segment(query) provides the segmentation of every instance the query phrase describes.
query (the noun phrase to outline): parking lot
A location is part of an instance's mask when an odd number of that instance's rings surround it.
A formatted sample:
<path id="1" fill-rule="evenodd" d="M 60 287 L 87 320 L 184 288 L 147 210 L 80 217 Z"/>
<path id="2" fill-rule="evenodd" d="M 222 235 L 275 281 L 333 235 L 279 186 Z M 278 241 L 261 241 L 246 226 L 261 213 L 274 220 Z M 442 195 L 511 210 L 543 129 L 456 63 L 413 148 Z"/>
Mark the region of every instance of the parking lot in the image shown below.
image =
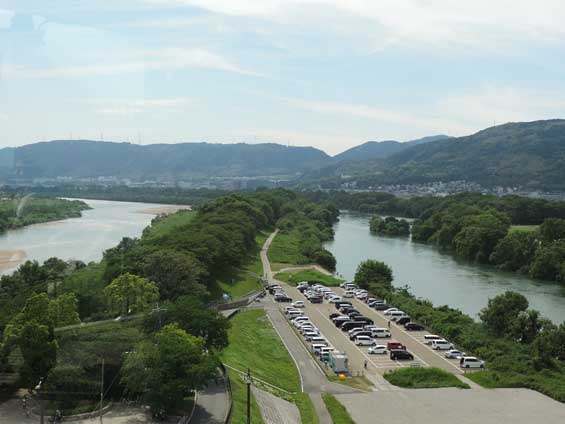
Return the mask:
<path id="1" fill-rule="evenodd" d="M 388 341 L 393 340 L 402 343 L 413 356 L 414 360 L 392 360 L 388 354 L 368 354 L 369 346 L 358 346 L 350 340 L 348 334 L 335 326 L 329 316 L 337 311 L 334 304 L 329 303 L 325 300 L 321 303 L 311 304 L 298 289 L 283 282 L 278 282 L 284 290 L 286 295 L 294 301 L 301 300 L 305 301 L 305 307 L 301 309 L 332 347 L 341 352 L 345 352 L 348 356 L 350 372 L 354 374 L 363 371 L 367 374 L 375 373 L 382 374 L 389 370 L 405 367 L 424 366 L 431 366 L 440 368 L 453 373 L 459 374 L 463 373 L 459 366 L 459 361 L 455 359 L 448 359 L 444 357 L 444 351 L 436 351 L 424 343 L 424 336 L 431 333 L 425 331 L 406 331 L 403 327 L 394 323 L 390 323 L 391 338 L 375 339 L 376 343 L 386 345 Z M 348 298 L 352 305 L 363 315 L 373 320 L 376 327 L 388 328 L 389 320 L 382 312 L 374 310 L 360 300 L 353 298 Z M 330 288 L 338 295 L 343 295 L 344 290 L 337 287 Z M 281 303 L 280 307 L 282 311 L 290 303 Z"/>

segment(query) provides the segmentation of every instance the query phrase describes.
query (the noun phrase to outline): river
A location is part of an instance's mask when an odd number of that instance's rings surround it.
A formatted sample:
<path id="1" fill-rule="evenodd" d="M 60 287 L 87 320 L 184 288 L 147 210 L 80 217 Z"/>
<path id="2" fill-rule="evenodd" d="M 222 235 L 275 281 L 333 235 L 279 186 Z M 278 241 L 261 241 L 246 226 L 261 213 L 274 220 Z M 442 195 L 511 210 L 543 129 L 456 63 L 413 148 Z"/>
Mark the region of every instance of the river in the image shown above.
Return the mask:
<path id="1" fill-rule="evenodd" d="M 82 217 L 32 225 L 18 229 L 8 231 L 0 236 L 0 251 L 25 253 L 25 260 L 37 260 L 41 262 L 51 257 L 58 257 L 65 260 L 74 259 L 86 262 L 101 260 L 104 250 L 113 247 L 124 237 L 138 237 L 156 214 L 163 211 L 176 209 L 170 206 L 158 204 L 91 200 L 83 200 L 93 208 L 82 212 Z M 11 273 L 20 263 L 5 264 L 0 270 L 0 274 Z"/>
<path id="2" fill-rule="evenodd" d="M 442 253 L 432 246 L 413 243 L 406 238 L 391 238 L 372 235 L 369 231 L 369 215 L 347 212 L 343 212 L 335 228 L 335 239 L 324 246 L 337 258 L 337 272 L 349 279 L 353 278 L 357 265 L 362 261 L 368 259 L 378 259 L 388 264 L 393 270 L 396 286 L 408 285 L 415 295 L 430 299 L 436 305 L 448 305 L 459 309 L 477 319 L 478 312 L 486 305 L 489 298 L 508 290 L 512 290 L 523 294 L 530 301 L 530 307 L 538 310 L 546 317 L 557 323 L 565 321 L 565 285 L 550 282 L 538 281 L 520 275 L 500 271 L 492 267 L 473 264 L 458 260 L 448 254 Z"/>

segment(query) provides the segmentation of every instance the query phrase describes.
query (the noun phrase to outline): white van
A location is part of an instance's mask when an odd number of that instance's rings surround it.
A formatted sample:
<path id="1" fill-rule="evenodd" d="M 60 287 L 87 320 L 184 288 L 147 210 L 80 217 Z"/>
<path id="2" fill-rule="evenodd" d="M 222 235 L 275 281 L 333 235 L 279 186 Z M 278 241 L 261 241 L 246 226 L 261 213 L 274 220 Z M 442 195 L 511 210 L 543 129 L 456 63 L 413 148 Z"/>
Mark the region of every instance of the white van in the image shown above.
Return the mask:
<path id="1" fill-rule="evenodd" d="M 440 340 L 433 340 L 431 344 L 432 348 L 436 350 L 450 350 L 454 348 L 454 347 L 451 343 L 446 340 L 442 339 L 438 339 Z"/>
<path id="2" fill-rule="evenodd" d="M 475 357 L 469 357 L 465 356 L 467 357 L 462 357 L 460 360 L 460 367 L 463 368 L 484 368 L 485 366 L 485 362 Z"/>
<path id="3" fill-rule="evenodd" d="M 355 295 L 355 293 L 351 290 L 347 290 L 343 295 L 344 298 L 353 298 Z"/>
<path id="4" fill-rule="evenodd" d="M 395 321 L 399 319 L 407 316 L 407 314 L 405 312 L 401 311 L 393 311 L 389 314 L 388 315 L 391 321 Z"/>
<path id="5" fill-rule="evenodd" d="M 431 345 L 433 341 L 442 339 L 443 338 L 437 335 L 429 334 L 424 336 L 424 343 L 428 345 Z"/>
<path id="6" fill-rule="evenodd" d="M 371 346 L 375 344 L 375 343 L 371 337 L 367 336 L 357 336 L 355 339 L 355 344 L 359 346 Z"/>
<path id="7" fill-rule="evenodd" d="M 390 331 L 386 328 L 374 328 L 370 331 L 372 331 L 372 336 L 375 338 L 386 338 L 391 337 L 391 335 Z"/>
<path id="8" fill-rule="evenodd" d="M 327 342 L 324 337 L 318 336 L 314 337 L 313 337 L 308 341 L 313 344 L 323 344 L 327 345 Z"/>
<path id="9" fill-rule="evenodd" d="M 292 311 L 288 312 L 287 317 L 291 320 L 300 317 L 304 315 L 304 313 L 300 311 Z"/>

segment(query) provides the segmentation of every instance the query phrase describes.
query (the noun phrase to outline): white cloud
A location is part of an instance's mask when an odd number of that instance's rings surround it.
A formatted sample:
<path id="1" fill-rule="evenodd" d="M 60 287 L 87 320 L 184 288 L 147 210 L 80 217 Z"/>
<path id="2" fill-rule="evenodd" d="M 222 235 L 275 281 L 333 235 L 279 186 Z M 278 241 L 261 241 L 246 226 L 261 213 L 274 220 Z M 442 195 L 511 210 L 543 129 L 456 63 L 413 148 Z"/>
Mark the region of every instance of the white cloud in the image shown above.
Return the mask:
<path id="1" fill-rule="evenodd" d="M 219 55 L 200 48 L 173 48 L 145 52 L 145 57 L 131 58 L 123 62 L 60 66 L 48 68 L 33 68 L 20 65 L 5 64 L 2 74 L 4 78 L 15 79 L 65 78 L 72 77 L 99 76 L 160 70 L 172 71 L 198 68 L 222 71 L 254 76 L 260 76 L 260 74 L 242 68 Z"/>
<path id="2" fill-rule="evenodd" d="M 9 117 L 7 114 L 0 112 L 0 121 L 8 121 Z"/>

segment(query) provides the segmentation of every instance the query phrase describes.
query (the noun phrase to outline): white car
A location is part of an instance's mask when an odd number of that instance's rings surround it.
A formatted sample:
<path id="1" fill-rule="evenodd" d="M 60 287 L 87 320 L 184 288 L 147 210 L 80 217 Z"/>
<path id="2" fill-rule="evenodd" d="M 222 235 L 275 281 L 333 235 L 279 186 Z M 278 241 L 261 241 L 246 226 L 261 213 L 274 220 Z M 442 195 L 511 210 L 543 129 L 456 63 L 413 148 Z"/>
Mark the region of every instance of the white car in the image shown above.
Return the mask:
<path id="1" fill-rule="evenodd" d="M 465 352 L 460 351 L 455 349 L 450 349 L 452 350 L 447 351 L 444 356 L 449 359 L 459 359 L 465 356 Z"/>
<path id="2" fill-rule="evenodd" d="M 355 294 L 353 291 L 349 290 L 347 290 L 343 295 L 344 298 L 352 298 L 356 295 Z"/>
<path id="3" fill-rule="evenodd" d="M 374 340 L 371 337 L 367 336 L 357 336 L 355 339 L 355 344 L 358 346 L 371 346 L 375 344 Z"/>
<path id="4" fill-rule="evenodd" d="M 402 312 L 397 308 L 390 308 L 386 310 L 383 313 L 388 316 L 389 315 L 393 312 Z"/>
<path id="5" fill-rule="evenodd" d="M 450 350 L 454 349 L 454 348 L 453 344 L 452 344 L 446 340 L 442 339 L 438 340 L 434 340 L 431 345 L 434 350 Z"/>
<path id="6" fill-rule="evenodd" d="M 460 359 L 460 367 L 463 368 L 484 368 L 485 366 L 485 362 L 475 357 L 470 357 L 466 356 L 461 358 Z"/>
<path id="7" fill-rule="evenodd" d="M 342 297 L 338 296 L 334 296 L 329 299 L 329 303 L 335 303 L 340 302 L 342 301 Z"/>
<path id="8" fill-rule="evenodd" d="M 373 338 L 387 338 L 391 337 L 391 331 L 386 328 L 376 328 L 371 330 Z"/>
<path id="9" fill-rule="evenodd" d="M 360 300 L 362 300 L 368 297 L 368 294 L 366 293 L 360 293 L 355 296 L 355 297 Z"/>
<path id="10" fill-rule="evenodd" d="M 442 337 L 437 335 L 431 334 L 427 334 L 429 335 L 424 335 L 424 343 L 428 345 L 431 345 L 433 341 L 442 339 Z"/>
<path id="11" fill-rule="evenodd" d="M 291 303 L 292 307 L 297 308 L 304 308 L 305 306 L 305 305 L 304 301 L 296 301 Z"/>
<path id="12" fill-rule="evenodd" d="M 368 353 L 371 354 L 383 354 L 383 355 L 388 353 L 386 347 L 386 345 L 375 345 L 370 347 L 369 346 Z"/>

